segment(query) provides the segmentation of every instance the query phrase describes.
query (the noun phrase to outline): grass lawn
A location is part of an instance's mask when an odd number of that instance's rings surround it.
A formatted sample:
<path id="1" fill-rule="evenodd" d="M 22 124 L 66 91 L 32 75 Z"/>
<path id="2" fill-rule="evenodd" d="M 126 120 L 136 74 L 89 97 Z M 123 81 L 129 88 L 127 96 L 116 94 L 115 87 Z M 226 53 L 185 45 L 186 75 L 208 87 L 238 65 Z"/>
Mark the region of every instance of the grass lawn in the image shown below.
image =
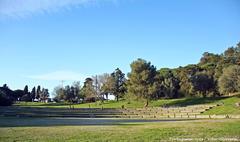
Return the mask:
<path id="1" fill-rule="evenodd" d="M 124 123 L 120 123 L 113 125 L 77 125 L 73 126 L 69 125 L 65 126 L 60 125 L 52 126 L 47 126 L 48 123 L 37 121 L 38 126 L 15 127 L 11 126 L 12 127 L 6 126 L 2 127 L 0 126 L 0 141 L 4 142 L 23 141 L 30 141 L 39 142 L 37 141 L 48 142 L 67 141 L 71 142 L 86 141 L 92 142 L 97 141 L 101 142 L 104 141 L 114 142 L 121 141 L 131 142 L 138 141 L 136 142 L 163 141 L 181 141 L 182 138 L 192 139 L 192 141 L 197 141 L 203 139 L 206 141 L 226 141 L 230 139 L 235 140 L 240 140 L 240 120 L 235 120 L 226 119 L 222 120 L 196 120 L 165 122 L 150 122 Z M 14 119 L 11 124 L 18 123 L 29 120 Z M 5 122 L 3 121 L 8 121 L 7 118 L 0 118 L 1 121 L 0 124 Z"/>
<path id="2" fill-rule="evenodd" d="M 209 119 L 193 120 L 177 120 L 173 121 L 169 120 L 141 120 L 133 119 L 129 120 L 125 119 L 98 119 L 64 118 L 22 118 L 0 117 L 0 141 L 6 142 L 21 141 L 32 141 L 36 142 L 41 141 L 45 142 L 66 141 L 74 142 L 83 141 L 98 141 L 100 142 L 105 141 L 112 142 L 116 141 L 132 142 L 165 141 L 190 141 L 240 141 L 240 119 L 216 119 L 207 120 Z M 235 103 L 240 102 L 240 98 L 236 97 L 226 97 L 224 98 L 192 98 L 151 101 L 150 106 L 181 106 L 205 104 L 220 103 L 224 105 L 211 109 L 203 114 L 240 114 L 240 110 L 236 107 Z M 105 102 L 102 104 L 98 102 L 87 104 L 81 104 L 75 105 L 75 108 L 89 108 L 89 104 L 91 108 L 119 108 L 123 105 L 128 108 L 144 107 L 144 103 L 140 101 L 133 101 L 130 103 L 124 100 L 118 102 L 112 101 Z M 41 103 L 22 103 L 14 105 L 22 107 L 32 107 L 55 108 L 66 108 L 70 106 L 68 104 L 48 103 L 49 104 Z"/>
<path id="3" fill-rule="evenodd" d="M 240 107 L 238 107 L 237 108 L 236 103 L 239 103 L 240 102 L 240 98 L 236 97 L 232 97 L 227 99 L 222 100 L 223 104 L 223 105 L 216 107 L 208 111 L 204 112 L 204 114 L 210 114 L 208 115 L 215 114 L 221 115 L 228 114 L 240 115 Z"/>
<path id="4" fill-rule="evenodd" d="M 152 100 L 149 104 L 150 107 L 171 106 L 183 106 L 192 105 L 205 104 L 218 103 L 228 98 L 183 98 L 181 99 L 164 99 L 153 101 Z M 90 108 L 88 107 L 95 108 L 103 108 L 101 107 L 108 108 L 121 108 L 123 104 L 126 108 L 139 108 L 144 107 L 144 101 L 133 101 L 121 100 L 119 101 L 104 101 L 103 103 L 99 102 L 91 103 L 80 104 L 74 105 L 76 109 L 77 108 Z M 17 106 L 34 107 L 41 107 L 58 108 L 62 108 L 69 107 L 69 104 L 63 103 L 44 103 L 26 102 L 22 102 L 18 104 L 14 104 Z"/>
<path id="5" fill-rule="evenodd" d="M 216 107 L 204 113 L 205 114 L 210 114 L 208 115 L 217 114 L 240 114 L 240 108 L 238 108 L 235 104 L 235 103 L 240 102 L 240 98 L 238 97 L 221 97 L 219 98 L 192 98 L 172 99 L 167 99 L 163 100 L 151 101 L 149 104 L 149 106 L 157 107 L 162 106 L 186 106 L 190 105 L 209 104 L 223 104 L 222 106 Z M 97 102 L 93 103 L 79 104 L 73 106 L 76 108 L 90 108 L 88 107 L 95 108 L 119 108 L 123 105 L 127 108 L 140 108 L 144 106 L 144 102 L 142 101 L 133 101 L 129 102 L 125 100 L 120 100 L 119 102 L 113 101 L 106 101 L 103 103 Z M 68 108 L 69 106 L 68 104 L 60 103 L 47 103 L 49 104 L 43 103 L 33 103 L 30 102 L 26 103 L 15 104 L 16 106 L 33 107 L 55 108 Z"/>

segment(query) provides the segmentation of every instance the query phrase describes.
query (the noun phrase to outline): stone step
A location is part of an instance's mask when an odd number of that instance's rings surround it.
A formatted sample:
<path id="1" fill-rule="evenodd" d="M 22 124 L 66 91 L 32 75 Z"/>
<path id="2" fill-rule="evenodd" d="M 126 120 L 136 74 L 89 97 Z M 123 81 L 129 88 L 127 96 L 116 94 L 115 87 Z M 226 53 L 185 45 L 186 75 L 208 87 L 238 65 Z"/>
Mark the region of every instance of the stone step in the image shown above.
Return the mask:
<path id="1" fill-rule="evenodd" d="M 71 114 L 67 115 L 49 114 L 33 114 L 35 115 L 31 114 L 3 114 L 0 116 L 9 117 L 69 117 L 84 118 L 120 118 L 123 116 L 121 115 L 93 115 L 89 114 L 85 115 L 75 115 Z"/>
<path id="2" fill-rule="evenodd" d="M 103 117 L 104 118 L 120 118 L 118 117 L 125 118 L 189 118 L 204 117 L 208 117 L 206 116 L 202 116 L 201 113 L 210 109 L 218 105 L 198 105 L 196 106 L 181 107 L 173 108 L 154 107 L 150 108 L 134 108 L 126 109 L 92 108 L 78 108 L 74 109 L 64 108 L 39 108 L 17 107 L 1 107 L 0 110 L 0 115 L 3 116 L 8 116 L 29 117 L 77 117 L 90 118 L 94 117 L 99 118 Z"/>
<path id="3" fill-rule="evenodd" d="M 124 115 L 121 113 L 46 113 L 48 112 L 44 113 L 40 113 L 28 112 L 13 112 L 9 113 L 0 113 L 0 115 L 62 115 L 60 116 L 69 115 L 107 115 L 105 116 L 110 115 L 108 116 L 115 115 Z"/>

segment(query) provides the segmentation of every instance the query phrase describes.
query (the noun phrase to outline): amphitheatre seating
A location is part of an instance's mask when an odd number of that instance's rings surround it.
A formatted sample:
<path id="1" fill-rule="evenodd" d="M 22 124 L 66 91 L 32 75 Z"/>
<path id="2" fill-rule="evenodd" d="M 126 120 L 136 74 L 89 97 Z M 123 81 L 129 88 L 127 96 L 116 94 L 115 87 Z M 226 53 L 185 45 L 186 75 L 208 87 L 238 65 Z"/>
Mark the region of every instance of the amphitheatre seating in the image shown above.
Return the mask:
<path id="1" fill-rule="evenodd" d="M 74 109 L 62 108 L 41 108 L 19 107 L 0 107 L 0 116 L 25 117 L 68 117 L 91 118 L 135 118 L 140 119 L 138 118 L 151 119 L 176 118 L 188 118 L 192 119 L 197 118 L 240 118 L 240 116 L 232 115 L 202 115 L 202 113 L 208 110 L 218 106 L 217 104 L 212 104 L 214 105 L 196 105 L 181 107 L 159 107 L 137 108 L 127 108 L 129 109 L 123 108 L 119 109 L 109 108 L 78 108 Z"/>
<path id="2" fill-rule="evenodd" d="M 218 106 L 216 105 L 193 105 L 195 106 L 179 107 L 175 107 L 165 108 L 159 107 L 147 108 L 129 109 L 125 109 L 122 113 L 126 116 L 132 117 L 149 118 L 197 118 L 197 116 L 206 111 L 212 108 Z"/>
<path id="3" fill-rule="evenodd" d="M 0 111 L 0 115 L 4 116 L 8 116 L 27 117 L 71 117 L 90 118 L 94 117 L 101 118 L 107 118 L 107 117 L 111 118 L 115 117 L 116 118 L 121 116 L 122 114 L 121 112 L 116 109 L 83 109 L 85 108 L 77 109 L 58 108 L 36 108 L 12 107 L 8 107 L 7 109 L 1 110 Z"/>

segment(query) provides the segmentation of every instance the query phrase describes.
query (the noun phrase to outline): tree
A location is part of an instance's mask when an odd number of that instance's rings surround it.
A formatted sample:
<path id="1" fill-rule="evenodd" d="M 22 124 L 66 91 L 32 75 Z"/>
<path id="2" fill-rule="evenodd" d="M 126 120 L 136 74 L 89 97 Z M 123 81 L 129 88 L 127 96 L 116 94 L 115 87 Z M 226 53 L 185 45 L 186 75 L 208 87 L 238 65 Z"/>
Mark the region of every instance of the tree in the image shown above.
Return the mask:
<path id="1" fill-rule="evenodd" d="M 213 90 L 215 86 L 214 85 L 214 81 L 213 77 L 208 75 L 208 74 L 204 72 L 200 72 L 196 74 L 191 77 L 192 88 L 192 92 L 196 92 L 204 97 L 206 97 L 209 93 L 209 92 Z"/>
<path id="2" fill-rule="evenodd" d="M 13 100 L 4 92 L 0 90 L 0 106 L 9 106 L 13 104 Z"/>
<path id="3" fill-rule="evenodd" d="M 125 81 L 126 83 L 125 75 L 118 67 L 111 75 L 112 79 L 111 82 L 113 83 L 112 90 L 113 88 L 112 92 L 116 97 L 117 101 L 118 101 L 120 96 L 126 92 Z"/>
<path id="4" fill-rule="evenodd" d="M 58 86 L 54 88 L 52 96 L 53 94 L 54 97 L 54 101 L 59 102 L 64 101 L 64 89 L 60 86 Z"/>
<path id="5" fill-rule="evenodd" d="M 27 84 L 24 88 L 23 93 L 24 91 L 24 95 L 21 97 L 21 101 L 25 101 L 28 102 L 32 101 L 32 99 L 28 90 L 28 86 Z"/>
<path id="6" fill-rule="evenodd" d="M 113 89 L 114 83 L 113 79 L 111 75 L 107 73 L 103 73 L 105 74 L 93 76 L 92 79 L 93 77 L 93 82 L 95 91 L 97 94 L 97 96 L 102 100 L 100 101 L 104 101 L 104 94 L 107 98 L 109 93 L 113 93 Z"/>
<path id="7" fill-rule="evenodd" d="M 105 74 L 104 78 L 104 82 L 101 88 L 101 91 L 104 96 L 105 94 L 107 99 L 108 99 L 108 95 L 110 94 L 114 94 L 115 81 L 113 77 L 111 75 L 107 74 Z"/>
<path id="8" fill-rule="evenodd" d="M 39 85 L 37 86 L 36 99 L 40 99 L 41 91 L 41 86 Z"/>
<path id="9" fill-rule="evenodd" d="M 75 82 L 70 86 L 68 85 L 64 87 L 59 86 L 55 87 L 53 93 L 54 99 L 56 102 L 65 101 L 71 103 L 75 103 L 79 102 L 79 99 L 83 99 L 83 97 L 80 91 L 81 89 L 80 82 Z"/>
<path id="10" fill-rule="evenodd" d="M 157 72 L 155 67 L 145 60 L 141 59 L 137 59 L 137 60 L 131 63 L 131 71 L 128 75 L 129 80 L 128 83 L 128 89 L 129 93 L 145 99 L 147 100 L 146 105 L 147 106 L 150 99 L 152 99 L 156 92 L 157 92 L 157 88 L 155 85 L 155 81 Z"/>
<path id="11" fill-rule="evenodd" d="M 3 88 L 8 89 L 9 89 L 8 85 L 6 83 L 5 85 L 4 83 Z"/>
<path id="12" fill-rule="evenodd" d="M 32 100 L 33 102 L 36 97 L 36 87 L 33 87 L 31 93 L 30 92 L 30 96 Z"/>
<path id="13" fill-rule="evenodd" d="M 240 65 L 240 42 L 235 46 L 237 47 L 231 47 L 226 50 L 223 55 L 224 59 L 224 63 L 228 65 Z"/>
<path id="14" fill-rule="evenodd" d="M 42 102 L 46 102 L 47 98 L 48 100 L 49 94 L 48 89 L 42 88 L 42 90 L 40 94 L 40 99 Z"/>
<path id="15" fill-rule="evenodd" d="M 176 69 L 176 79 L 177 77 L 180 82 L 179 83 L 180 88 L 179 93 L 184 96 L 192 96 L 195 94 L 192 92 L 192 88 L 191 77 L 194 76 L 197 72 L 201 72 L 202 70 L 200 66 L 196 65 L 188 65 L 184 67 L 178 67 L 180 68 Z"/>
<path id="16" fill-rule="evenodd" d="M 72 89 L 68 84 L 64 89 L 64 100 L 68 102 L 71 102 L 71 104 L 73 99 L 74 93 L 73 95 Z"/>
<path id="17" fill-rule="evenodd" d="M 15 97 L 14 99 L 15 95 L 14 91 L 12 91 L 5 83 L 2 88 L 1 86 L 0 89 L 0 106 L 8 106 L 12 105 L 15 99 Z"/>
<path id="18" fill-rule="evenodd" d="M 24 88 L 24 94 L 29 94 L 28 87 L 28 86 L 27 84 Z"/>
<path id="19" fill-rule="evenodd" d="M 157 81 L 156 83 L 158 87 L 157 86 L 158 90 L 158 93 L 156 95 L 156 99 L 163 97 L 168 98 L 175 98 L 179 97 L 178 91 L 180 87 L 179 85 L 179 81 L 174 75 L 172 72 L 172 70 L 168 69 L 163 69 L 159 70 L 159 71 L 157 75 Z"/>
<path id="20" fill-rule="evenodd" d="M 203 55 L 203 56 L 200 60 L 200 64 L 199 62 L 200 65 L 209 64 L 216 64 L 214 65 L 218 64 L 219 60 L 220 62 L 222 58 L 220 55 L 207 52 L 206 51 Z"/>
<path id="21" fill-rule="evenodd" d="M 236 65 L 234 65 L 224 69 L 222 76 L 220 77 L 218 81 L 219 89 L 220 93 L 225 94 L 235 93 L 236 92 L 240 92 L 240 66 Z"/>
<path id="22" fill-rule="evenodd" d="M 21 101 L 21 99 L 24 95 L 24 91 L 19 89 L 17 90 L 15 90 L 14 93 L 16 95 L 13 95 L 17 98 L 14 100 L 18 101 Z"/>
<path id="23" fill-rule="evenodd" d="M 97 94 L 94 88 L 93 81 L 93 79 L 91 78 L 86 78 L 84 84 L 83 89 L 82 87 L 81 92 L 84 97 L 85 101 L 90 102 L 95 102 L 97 97 Z"/>
<path id="24" fill-rule="evenodd" d="M 96 94 L 96 98 L 97 96 L 100 100 L 104 100 L 103 99 L 101 96 L 101 90 L 102 82 L 100 80 L 100 76 L 97 75 L 92 77 L 94 89 Z"/>
<path id="25" fill-rule="evenodd" d="M 74 95 L 77 100 L 82 99 L 84 99 L 83 95 L 81 93 L 81 86 L 79 81 L 75 82 L 73 82 L 73 85 L 72 85 L 74 89 Z M 75 101 L 76 101 L 76 100 L 75 99 Z"/>
<path id="26" fill-rule="evenodd" d="M 71 86 L 67 85 L 64 90 L 64 100 L 70 103 L 74 103 L 78 101 L 78 93 L 77 89 L 73 86 Z"/>

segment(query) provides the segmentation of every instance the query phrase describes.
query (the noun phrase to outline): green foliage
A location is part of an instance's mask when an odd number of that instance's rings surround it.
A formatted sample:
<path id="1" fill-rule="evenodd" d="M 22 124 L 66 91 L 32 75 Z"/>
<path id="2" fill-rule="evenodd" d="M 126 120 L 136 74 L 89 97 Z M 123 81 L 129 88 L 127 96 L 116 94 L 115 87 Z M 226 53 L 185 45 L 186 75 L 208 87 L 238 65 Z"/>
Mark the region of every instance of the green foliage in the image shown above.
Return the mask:
<path id="1" fill-rule="evenodd" d="M 109 93 L 112 94 L 113 94 L 113 92 L 115 85 L 115 81 L 113 77 L 111 75 L 107 74 L 106 74 L 104 78 L 103 85 L 102 83 L 101 90 L 102 94 L 107 96 Z"/>
<path id="2" fill-rule="evenodd" d="M 30 94 L 30 97 L 32 101 L 36 98 L 36 87 L 33 87 L 33 88 Z"/>
<path id="3" fill-rule="evenodd" d="M 215 65 L 220 61 L 222 60 L 222 57 L 219 55 L 207 52 L 206 52 L 202 55 L 204 56 L 200 59 L 200 63 L 198 64 L 203 65 L 204 65 L 208 64 Z"/>
<path id="4" fill-rule="evenodd" d="M 75 103 L 79 102 L 79 99 L 83 99 L 83 97 L 80 91 L 81 87 L 80 88 L 80 83 L 78 82 L 74 82 L 72 86 L 70 86 L 68 85 L 63 88 L 63 87 L 58 86 L 54 88 L 53 95 L 55 96 L 54 100 L 57 102 L 60 102 L 65 101 L 69 103 Z"/>
<path id="5" fill-rule="evenodd" d="M 113 84 L 112 85 L 112 91 L 111 91 L 116 97 L 118 102 L 119 97 L 125 93 L 126 91 L 126 82 L 125 84 L 126 80 L 125 75 L 118 67 L 111 75 L 112 80 L 111 78 L 111 80 Z"/>
<path id="6" fill-rule="evenodd" d="M 201 72 L 202 70 L 200 66 L 196 65 L 189 65 L 185 67 L 178 67 L 180 68 L 176 69 L 177 75 L 178 80 L 180 81 L 179 84 L 180 88 L 179 92 L 185 96 L 193 96 L 195 95 L 193 91 L 192 93 L 192 88 L 191 77 L 195 75 L 197 72 Z"/>
<path id="7" fill-rule="evenodd" d="M 15 95 L 14 91 L 13 91 L 10 89 L 9 88 L 5 83 L 2 88 L 1 86 L 0 89 L 0 106 L 8 106 L 12 105 L 15 99 Z"/>
<path id="8" fill-rule="evenodd" d="M 93 84 L 93 79 L 91 78 L 86 78 L 84 84 L 84 85 L 81 90 L 81 92 L 83 96 L 85 101 L 90 102 L 95 102 L 97 97 L 97 93 Z"/>
<path id="9" fill-rule="evenodd" d="M 179 85 L 179 81 L 172 72 L 172 70 L 168 69 L 163 69 L 159 70 L 156 78 L 157 78 L 156 84 L 157 82 L 157 87 L 158 91 L 155 98 L 163 98 L 161 97 L 168 98 L 178 98 L 179 96 L 179 95 L 178 91 L 180 87 Z"/>
<path id="10" fill-rule="evenodd" d="M 111 94 L 115 95 L 117 99 L 124 98 L 129 101 L 139 99 L 139 100 L 144 99 L 148 101 L 153 99 L 168 98 L 191 97 L 201 96 L 206 97 L 206 96 L 215 97 L 224 94 L 240 92 L 240 66 L 240 42 L 234 47 L 229 48 L 221 54 L 217 54 L 206 52 L 203 55 L 198 64 L 191 64 L 186 66 L 173 69 L 165 68 L 160 69 L 157 71 L 156 67 L 146 60 L 138 59 L 131 63 L 131 71 L 128 75 L 128 79 L 125 78 L 125 74 L 118 68 L 111 74 L 106 74 L 86 79 L 82 88 L 79 86 L 67 86 L 63 89 L 58 87 L 54 89 L 55 99 L 56 101 L 79 102 L 82 100 L 86 102 L 94 102 L 98 100 L 104 101 L 104 96 Z M 41 89 L 40 85 L 36 88 L 34 87 L 30 93 L 27 84 L 23 90 L 16 90 L 12 92 L 3 93 L 2 98 L 10 98 L 14 101 L 32 101 L 36 99 L 44 102 L 49 96 L 48 89 Z M 5 84 L 3 88 L 8 87 Z"/>
<path id="11" fill-rule="evenodd" d="M 213 77 L 209 76 L 206 72 L 200 72 L 198 73 L 197 73 L 191 77 L 192 92 L 197 92 L 197 94 L 202 95 L 204 97 L 206 97 L 212 90 L 213 92 L 215 85 L 214 87 L 214 82 Z"/>
<path id="12" fill-rule="evenodd" d="M 235 66 L 231 66 L 225 69 L 224 70 L 222 75 L 219 79 L 219 89 L 222 94 L 226 94 L 240 92 L 240 66 L 234 65 Z"/>
<path id="13" fill-rule="evenodd" d="M 39 99 L 40 97 L 41 90 L 41 86 L 39 85 L 37 86 L 36 99 Z"/>
<path id="14" fill-rule="evenodd" d="M 12 99 L 7 96 L 4 92 L 0 91 L 0 106 L 9 106 L 13 104 L 13 103 Z"/>
<path id="15" fill-rule="evenodd" d="M 137 59 L 137 60 L 131 63 L 131 71 L 128 75 L 129 80 L 128 81 L 128 89 L 129 93 L 148 100 L 152 98 L 154 98 L 153 97 L 157 91 L 156 84 L 155 86 L 156 76 L 157 72 L 155 67 L 145 60 L 141 59 Z"/>

